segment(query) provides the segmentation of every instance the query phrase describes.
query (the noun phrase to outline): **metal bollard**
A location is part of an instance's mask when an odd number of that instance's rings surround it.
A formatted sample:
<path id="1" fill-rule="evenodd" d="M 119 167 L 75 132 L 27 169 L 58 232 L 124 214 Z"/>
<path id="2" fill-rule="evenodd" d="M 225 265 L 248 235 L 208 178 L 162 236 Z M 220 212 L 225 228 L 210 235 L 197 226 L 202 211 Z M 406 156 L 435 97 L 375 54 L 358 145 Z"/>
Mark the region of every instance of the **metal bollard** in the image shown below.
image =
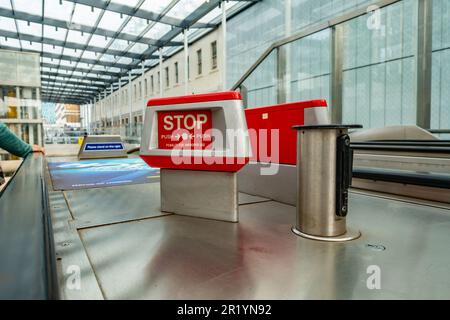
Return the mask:
<path id="1" fill-rule="evenodd" d="M 297 219 L 296 226 L 292 228 L 293 232 L 298 235 L 309 239 L 325 241 L 348 241 L 360 237 L 360 232 L 347 230 L 346 223 L 346 218 L 348 211 L 348 189 L 351 183 L 353 153 L 350 147 L 350 139 L 348 135 L 348 128 L 361 128 L 361 125 L 316 125 L 312 126 L 294 126 L 297 131 Z"/>

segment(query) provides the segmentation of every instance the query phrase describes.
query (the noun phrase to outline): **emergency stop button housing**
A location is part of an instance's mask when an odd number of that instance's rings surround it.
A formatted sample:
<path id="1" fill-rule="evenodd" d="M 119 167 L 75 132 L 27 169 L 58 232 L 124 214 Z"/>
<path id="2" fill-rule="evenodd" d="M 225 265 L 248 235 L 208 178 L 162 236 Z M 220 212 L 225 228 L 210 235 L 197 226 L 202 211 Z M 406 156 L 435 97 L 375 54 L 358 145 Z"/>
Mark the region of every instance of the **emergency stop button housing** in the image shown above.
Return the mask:
<path id="1" fill-rule="evenodd" d="M 250 141 L 240 92 L 221 92 L 215 93 L 154 99 L 149 100 L 146 111 L 141 143 L 140 156 L 148 165 L 161 169 L 161 203 L 162 211 L 179 214 L 234 222 L 238 222 L 238 209 L 237 172 L 247 164 L 251 155 Z"/>

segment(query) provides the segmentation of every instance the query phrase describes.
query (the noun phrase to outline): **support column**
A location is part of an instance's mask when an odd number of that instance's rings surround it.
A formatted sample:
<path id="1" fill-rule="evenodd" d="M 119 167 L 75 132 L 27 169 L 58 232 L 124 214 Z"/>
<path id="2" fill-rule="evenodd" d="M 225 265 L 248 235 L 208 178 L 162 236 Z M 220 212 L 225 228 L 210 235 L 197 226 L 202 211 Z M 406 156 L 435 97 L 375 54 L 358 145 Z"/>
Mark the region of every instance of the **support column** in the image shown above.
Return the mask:
<path id="1" fill-rule="evenodd" d="M 20 89 L 17 85 L 16 90 L 16 105 L 17 115 L 17 119 L 22 119 L 21 112 L 21 104 L 20 93 Z M 23 138 L 22 125 L 20 122 L 17 126 L 18 128 L 18 136 L 21 138 Z"/>
<path id="2" fill-rule="evenodd" d="M 277 57 L 277 84 L 276 82 L 277 88 L 277 102 L 278 104 L 282 104 L 287 102 L 286 87 L 287 82 L 286 80 L 287 76 L 286 75 L 287 71 L 286 62 L 287 59 L 286 54 L 286 47 L 279 47 L 276 49 Z"/>
<path id="3" fill-rule="evenodd" d="M 159 48 L 159 74 L 160 96 L 161 98 L 163 95 L 163 78 L 162 61 L 163 63 L 162 54 L 162 48 Z"/>
<path id="4" fill-rule="evenodd" d="M 227 29 L 227 23 L 226 18 L 227 20 L 226 11 L 226 2 L 222 1 L 221 5 L 222 13 L 222 25 L 221 23 L 222 29 L 222 71 L 221 69 L 222 75 L 222 90 L 225 91 L 227 90 L 227 67 L 226 69 L 227 63 L 227 32 L 226 27 Z"/>
<path id="5" fill-rule="evenodd" d="M 291 56 L 291 43 L 286 44 L 282 47 L 285 51 L 285 76 L 284 81 L 285 99 L 286 103 L 291 101 L 291 81 L 292 77 Z M 292 0 L 285 0 L 285 37 L 290 37 L 292 30 L 291 23 L 292 25 Z"/>
<path id="6" fill-rule="evenodd" d="M 43 130 L 42 115 L 42 104 L 41 99 L 40 88 L 36 88 L 36 93 L 37 113 L 37 119 L 41 121 L 37 126 L 37 133 L 38 135 L 37 140 L 37 144 L 41 146 L 43 146 Z"/>
<path id="7" fill-rule="evenodd" d="M 431 102 L 432 64 L 432 11 L 433 5 L 431 0 L 419 0 L 418 7 L 418 27 L 417 70 L 417 125 L 425 129 L 430 129 L 431 123 Z"/>
<path id="8" fill-rule="evenodd" d="M 108 128 L 107 127 L 107 122 L 108 118 L 107 113 L 107 105 L 106 98 L 107 94 L 106 89 L 104 89 L 103 106 L 103 113 L 105 125 L 104 123 L 104 129 Z"/>
<path id="9" fill-rule="evenodd" d="M 132 78 L 131 71 L 129 71 L 128 76 L 128 82 L 129 91 L 128 95 L 129 113 L 129 135 L 131 135 L 132 113 Z"/>
<path id="10" fill-rule="evenodd" d="M 111 132 L 114 133 L 114 111 L 115 107 L 114 105 L 113 88 L 113 84 L 111 84 L 110 88 L 111 92 L 110 96 L 111 106 L 110 104 L 111 124 Z"/>
<path id="11" fill-rule="evenodd" d="M 92 104 L 92 100 L 91 100 L 88 106 L 87 113 L 87 132 L 90 136 L 91 132 L 91 118 Z"/>
<path id="12" fill-rule="evenodd" d="M 342 124 L 343 104 L 343 42 L 344 32 L 343 25 L 337 25 L 332 28 L 331 40 L 332 58 L 331 92 L 331 119 L 332 123 L 338 124 Z"/>
<path id="13" fill-rule="evenodd" d="M 189 94 L 189 61 L 188 56 L 189 58 L 188 43 L 188 29 L 184 29 L 183 34 L 184 32 L 184 91 L 185 95 Z"/>
<path id="14" fill-rule="evenodd" d="M 145 61 L 142 61 L 141 68 L 141 78 L 142 76 L 141 82 L 143 85 L 144 86 L 142 94 L 143 101 L 142 102 L 143 106 L 142 113 L 142 118 L 144 122 L 145 111 L 146 109 L 146 99 L 147 97 L 145 93 L 147 92 L 148 95 L 148 89 L 147 87 L 148 83 L 146 83 L 145 78 Z"/>
<path id="15" fill-rule="evenodd" d="M 119 130 L 119 134 L 121 131 L 122 125 L 121 121 L 122 119 L 121 115 L 122 115 L 122 95 L 122 88 L 121 79 L 119 76 L 118 84 L 119 88 L 118 89 L 118 95 L 119 93 L 118 100 L 118 112 Z"/>

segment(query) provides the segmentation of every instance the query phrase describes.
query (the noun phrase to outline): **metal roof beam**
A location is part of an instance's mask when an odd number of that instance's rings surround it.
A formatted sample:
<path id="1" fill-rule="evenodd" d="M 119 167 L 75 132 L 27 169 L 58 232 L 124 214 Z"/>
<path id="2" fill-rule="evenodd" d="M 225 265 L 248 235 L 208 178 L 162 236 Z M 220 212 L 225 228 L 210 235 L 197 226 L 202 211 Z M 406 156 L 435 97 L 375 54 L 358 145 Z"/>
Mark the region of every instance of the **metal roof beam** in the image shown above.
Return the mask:
<path id="1" fill-rule="evenodd" d="M 67 74 L 55 72 L 41 71 L 41 75 L 43 75 L 51 77 L 62 77 L 72 79 L 87 80 L 91 81 L 95 81 L 99 82 L 101 81 L 105 83 L 110 83 L 111 79 L 106 79 L 98 77 L 86 76 L 75 75 L 71 74 Z"/>
<path id="2" fill-rule="evenodd" d="M 84 33 L 110 37 L 132 42 L 137 42 L 158 47 L 162 45 L 159 40 L 153 39 L 146 37 L 141 37 L 125 33 L 121 33 L 117 34 L 115 31 L 78 24 L 46 17 L 43 18 L 39 15 L 35 15 L 24 12 L 10 10 L 4 8 L 0 8 L 0 16 L 36 23 L 54 27 L 62 28 L 70 30 L 75 30 Z M 173 41 L 165 45 L 167 46 L 178 46 L 182 45 L 182 42 Z"/>
<path id="3" fill-rule="evenodd" d="M 55 68 L 63 70 L 71 71 L 75 71 L 87 73 L 91 73 L 110 76 L 114 78 L 118 78 L 120 76 L 120 72 L 116 72 L 106 71 L 91 69 L 76 67 L 72 67 L 68 66 L 60 65 L 56 68 L 55 65 L 48 63 L 41 63 L 41 67 L 51 68 Z"/>
<path id="4" fill-rule="evenodd" d="M 86 82 L 74 81 L 68 80 L 62 81 L 58 79 L 50 78 L 46 76 L 42 76 L 41 79 L 44 81 L 51 83 L 53 82 L 58 83 L 65 83 L 77 85 L 83 84 L 87 86 L 95 87 L 99 88 L 103 88 L 106 86 L 103 84 L 92 83 Z"/>
<path id="5" fill-rule="evenodd" d="M 92 7 L 98 8 L 104 10 L 112 11 L 118 13 L 136 17 L 150 21 L 158 22 L 176 27 L 185 28 L 186 21 L 149 11 L 141 9 L 137 9 L 133 7 L 109 2 L 111 1 L 99 0 L 65 0 L 72 2 L 86 5 Z M 192 28 L 209 28 L 215 26 L 205 23 L 193 23 L 189 26 Z"/>
<path id="6" fill-rule="evenodd" d="M 51 93 L 47 93 L 42 95 L 45 97 L 52 98 L 52 97 L 65 98 L 71 98 L 83 100 L 89 100 L 89 98 L 85 96 L 75 95 L 67 94 Z"/>
<path id="7" fill-rule="evenodd" d="M 86 91 L 89 91 L 96 92 L 99 90 L 98 87 L 92 87 L 89 85 L 80 84 L 73 86 L 68 86 L 62 83 L 58 82 L 51 82 L 47 80 L 43 79 L 42 82 L 42 87 L 50 87 L 61 88 L 76 89 L 74 88 L 82 89 Z"/>
<path id="8" fill-rule="evenodd" d="M 165 43 L 170 41 L 178 35 L 184 30 L 182 29 L 190 28 L 196 22 L 215 8 L 219 6 L 222 0 L 210 0 L 205 2 L 201 5 L 184 20 L 182 24 L 182 28 L 174 28 L 164 35 L 160 40 Z M 144 59 L 150 59 L 148 57 L 152 56 L 158 49 L 152 48 L 148 48 L 143 54 Z M 138 60 L 138 62 L 132 63 L 132 68 L 137 68 L 139 64 Z"/>
<path id="9" fill-rule="evenodd" d="M 3 30 L 0 30 L 0 37 L 5 37 L 13 39 L 19 39 L 24 41 L 28 41 L 38 43 L 42 43 L 55 46 L 77 50 L 84 51 L 84 50 L 98 53 L 107 54 L 116 57 L 118 56 L 123 57 L 127 57 L 133 59 L 141 60 L 142 54 L 135 53 L 129 52 L 124 52 L 120 50 L 110 49 L 77 43 L 71 42 L 67 42 L 55 39 L 35 36 L 27 34 L 20 33 L 20 37 L 17 33 Z M 159 57 L 155 56 L 148 58 L 151 59 L 156 59 Z"/>
<path id="10" fill-rule="evenodd" d="M 55 59 L 59 60 L 63 60 L 70 61 L 75 63 L 77 62 L 81 62 L 94 65 L 99 65 L 107 67 L 114 67 L 129 70 L 131 65 L 125 64 L 108 62 L 99 60 L 84 58 L 80 58 L 74 57 L 67 55 L 63 55 L 46 52 L 44 52 L 40 55 L 43 57 Z M 38 50 L 26 49 L 22 49 L 15 47 L 1 45 L 0 48 L 3 49 L 18 51 L 27 52 L 40 53 L 42 52 Z M 57 64 L 54 68 L 58 68 Z"/>

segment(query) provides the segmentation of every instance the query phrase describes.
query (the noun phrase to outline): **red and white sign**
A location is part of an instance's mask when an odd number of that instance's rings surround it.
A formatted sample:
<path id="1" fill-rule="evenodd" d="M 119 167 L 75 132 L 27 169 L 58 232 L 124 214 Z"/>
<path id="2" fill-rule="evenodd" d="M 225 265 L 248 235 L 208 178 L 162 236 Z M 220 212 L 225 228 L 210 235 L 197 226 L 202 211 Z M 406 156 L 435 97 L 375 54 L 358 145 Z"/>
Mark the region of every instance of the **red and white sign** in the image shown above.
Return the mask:
<path id="1" fill-rule="evenodd" d="M 250 154 L 250 142 L 247 132 L 247 127 L 240 92 L 219 92 L 217 93 L 199 94 L 175 97 L 166 97 L 149 100 L 145 116 L 145 128 L 141 141 L 141 151 L 140 155 L 147 164 L 153 167 L 168 169 L 237 172 L 248 163 Z"/>
<path id="2" fill-rule="evenodd" d="M 158 111 L 158 145 L 159 149 L 191 149 L 204 150 L 211 146 L 212 141 L 211 136 L 208 132 L 212 127 L 212 112 L 209 110 L 191 110 L 187 111 Z"/>

